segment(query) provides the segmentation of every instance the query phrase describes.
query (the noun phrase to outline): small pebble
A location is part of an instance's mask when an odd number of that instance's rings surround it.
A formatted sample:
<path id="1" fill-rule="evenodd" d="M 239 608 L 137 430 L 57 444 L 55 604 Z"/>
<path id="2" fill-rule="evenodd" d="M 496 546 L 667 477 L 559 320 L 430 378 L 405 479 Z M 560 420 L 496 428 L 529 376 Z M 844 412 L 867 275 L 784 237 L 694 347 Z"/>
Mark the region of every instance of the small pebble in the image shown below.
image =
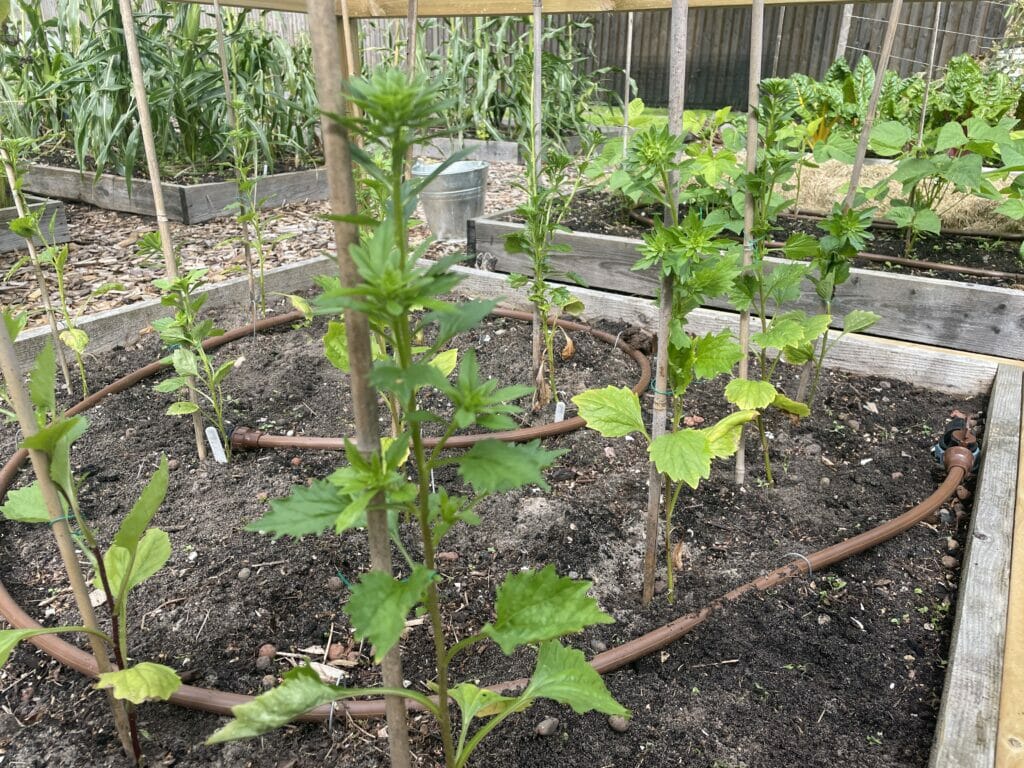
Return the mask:
<path id="1" fill-rule="evenodd" d="M 892 473 L 891 474 L 891 479 L 896 480 L 898 480 L 904 477 L 904 473 L 897 471 Z"/>
<path id="2" fill-rule="evenodd" d="M 331 576 L 327 581 L 327 590 L 331 592 L 340 592 L 344 587 L 343 581 L 337 576 Z"/>
<path id="3" fill-rule="evenodd" d="M 569 571 L 567 574 L 568 578 L 571 579 L 575 580 L 579 578 L 579 573 L 575 571 Z"/>
<path id="4" fill-rule="evenodd" d="M 437 552 L 436 559 L 447 562 L 452 562 L 458 560 L 459 556 L 458 552 L 450 551 Z"/>
<path id="5" fill-rule="evenodd" d="M 959 550 L 960 546 L 959 542 L 955 538 L 949 537 L 946 542 L 947 551 L 951 553 L 955 552 Z"/>
<path id="6" fill-rule="evenodd" d="M 269 674 L 264 676 L 261 680 L 261 684 L 264 689 L 268 689 L 273 688 L 276 684 L 276 678 L 273 674 Z"/>
<path id="7" fill-rule="evenodd" d="M 607 644 L 601 640 L 596 638 L 591 640 L 589 644 L 592 650 L 597 653 L 601 653 L 607 650 L 608 648 Z"/>
<path id="8" fill-rule="evenodd" d="M 177 470 L 180 466 L 179 460 L 173 458 L 168 460 L 168 469 L 174 471 L 172 470 Z"/>
<path id="9" fill-rule="evenodd" d="M 266 502 L 270 495 L 266 492 L 259 492 L 256 496 L 257 502 L 262 503 Z"/>
<path id="10" fill-rule="evenodd" d="M 962 501 L 970 498 L 971 493 L 968 489 L 963 486 L 958 486 L 955 493 L 958 499 Z"/>
<path id="11" fill-rule="evenodd" d="M 629 727 L 629 720 L 620 715 L 613 715 L 608 718 L 608 723 L 611 729 L 616 732 L 623 733 L 627 731 Z"/>
<path id="12" fill-rule="evenodd" d="M 884 381 L 879 381 L 878 384 L 881 389 L 887 389 L 885 390 L 891 389 L 892 385 L 890 382 L 886 381 L 882 380 Z"/>
<path id="13" fill-rule="evenodd" d="M 660 594 L 664 593 L 667 589 L 667 581 L 659 578 L 654 583 L 654 590 L 655 594 Z"/>
<path id="14" fill-rule="evenodd" d="M 129 439 L 135 436 L 136 432 L 136 428 L 130 427 L 125 430 L 125 439 Z"/>
<path id="15" fill-rule="evenodd" d="M 330 662 L 341 658 L 347 654 L 347 649 L 342 643 L 332 643 L 327 650 L 327 658 Z"/>
<path id="16" fill-rule="evenodd" d="M 877 405 L 873 402 L 869 402 L 864 405 L 864 409 L 870 413 L 877 415 L 879 413 Z"/>
<path id="17" fill-rule="evenodd" d="M 959 561 L 955 558 L 950 555 L 946 555 L 941 558 L 941 562 L 942 566 L 948 569 L 953 570 L 959 567 Z"/>
<path id="18" fill-rule="evenodd" d="M 298 467 L 302 465 L 302 460 L 300 456 L 296 456 L 291 459 L 291 465 L 294 467 Z"/>
<path id="19" fill-rule="evenodd" d="M 259 656 L 256 660 L 255 665 L 257 670 L 262 671 L 266 671 L 271 668 L 273 662 L 271 656 Z"/>
<path id="20" fill-rule="evenodd" d="M 535 727 L 535 733 L 540 736 L 549 736 L 554 734 L 557 732 L 560 722 L 558 718 L 552 717 L 548 717 L 539 722 Z"/>
<path id="21" fill-rule="evenodd" d="M 829 477 L 824 476 L 819 479 L 819 484 L 821 488 L 828 488 L 831 482 Z"/>
<path id="22" fill-rule="evenodd" d="M 263 657 L 272 657 L 277 653 L 277 649 L 275 645 L 268 643 L 264 643 L 258 650 L 258 656 Z"/>
<path id="23" fill-rule="evenodd" d="M 946 508 L 941 508 L 938 512 L 938 517 L 941 523 L 945 525 L 949 525 L 953 523 L 956 519 L 954 514 L 950 510 Z"/>
<path id="24" fill-rule="evenodd" d="M 238 571 L 237 576 L 238 580 L 244 581 L 248 579 L 251 575 L 251 569 L 247 567 L 243 567 Z"/>
<path id="25" fill-rule="evenodd" d="M 848 419 L 846 423 L 849 428 L 855 431 L 859 431 L 861 427 L 861 422 L 856 419 Z"/>

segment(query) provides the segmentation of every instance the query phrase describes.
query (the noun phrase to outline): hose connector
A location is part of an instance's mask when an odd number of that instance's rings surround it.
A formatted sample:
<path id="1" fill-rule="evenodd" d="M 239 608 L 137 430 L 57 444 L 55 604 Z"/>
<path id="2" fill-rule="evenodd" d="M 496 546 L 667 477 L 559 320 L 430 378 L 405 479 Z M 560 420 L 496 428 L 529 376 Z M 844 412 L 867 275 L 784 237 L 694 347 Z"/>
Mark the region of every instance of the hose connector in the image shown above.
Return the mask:
<path id="1" fill-rule="evenodd" d="M 260 448 L 260 441 L 264 433 L 260 430 L 245 426 L 237 426 L 232 431 L 230 435 L 230 443 L 232 450 L 254 450 Z"/>
<path id="2" fill-rule="evenodd" d="M 981 452 L 977 439 L 971 431 L 964 418 L 956 417 L 949 422 L 943 434 L 939 440 L 932 448 L 932 453 L 936 463 L 945 465 L 947 469 L 954 465 L 964 467 L 965 471 L 969 473 L 977 470 Z M 949 453 L 954 447 L 962 450 L 954 452 L 957 456 L 951 465 Z M 964 466 L 964 460 L 962 453 L 969 453 L 972 459 L 968 466 Z"/>

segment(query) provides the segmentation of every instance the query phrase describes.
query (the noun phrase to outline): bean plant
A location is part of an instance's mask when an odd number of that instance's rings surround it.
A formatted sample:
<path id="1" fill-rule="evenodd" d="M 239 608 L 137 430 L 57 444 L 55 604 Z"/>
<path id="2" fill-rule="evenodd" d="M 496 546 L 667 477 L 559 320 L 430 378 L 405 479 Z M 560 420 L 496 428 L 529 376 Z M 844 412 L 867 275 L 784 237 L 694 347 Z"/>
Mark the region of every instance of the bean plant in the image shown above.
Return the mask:
<path id="1" fill-rule="evenodd" d="M 58 410 L 55 394 L 55 358 L 53 346 L 47 343 L 37 358 L 31 372 L 29 390 L 39 430 L 18 447 L 43 451 L 49 460 L 49 475 L 59 492 L 65 520 L 74 524 L 73 538 L 94 568 L 93 587 L 102 593 L 110 623 L 109 631 L 74 625 L 26 629 L 0 630 L 0 666 L 5 665 L 18 643 L 43 634 L 84 633 L 99 637 L 112 653 L 117 669 L 98 675 L 97 689 L 111 689 L 114 697 L 126 703 L 131 743 L 136 763 L 142 765 L 143 757 L 134 706 L 149 700 L 167 700 L 182 684 L 176 671 L 164 665 L 146 661 L 130 663 L 128 611 L 129 595 L 164 566 L 171 555 L 171 540 L 165 531 L 149 525 L 164 500 L 168 483 L 168 464 L 165 456 L 129 513 L 125 516 L 105 551 L 89 518 L 96 516 L 83 509 L 78 497 L 79 480 L 73 473 L 70 458 L 72 446 L 87 431 L 88 423 L 84 416 L 67 416 Z M 8 521 L 53 525 L 38 481 L 9 493 L 0 511 Z M 4 312 L 3 320 L 13 338 L 24 327 L 25 317 Z"/>
<path id="2" fill-rule="evenodd" d="M 407 428 L 380 452 L 364 456 L 351 442 L 346 449 L 348 464 L 308 487 L 298 487 L 248 528 L 279 536 L 348 535 L 365 524 L 368 507 L 380 498 L 393 520 L 392 535 L 398 543 L 407 532 L 398 526 L 399 519 L 411 520 L 415 545 L 397 547 L 405 561 L 401 579 L 379 570 L 363 574 L 344 608 L 358 639 L 371 642 L 377 661 L 398 643 L 410 611 L 424 610 L 432 630 L 436 671 L 431 696 L 419 691 L 344 688 L 323 683 L 310 667 L 303 666 L 286 673 L 282 685 L 233 710 L 234 719 L 208 739 L 211 743 L 256 736 L 284 724 L 314 705 L 377 693 L 401 695 L 422 705 L 439 723 L 446 768 L 462 768 L 483 738 L 508 717 L 524 710 L 539 698 L 553 699 L 577 710 L 625 715 L 581 652 L 561 645 L 557 639 L 592 624 L 612 621 L 586 594 L 590 583 L 557 576 L 553 567 L 511 574 L 497 590 L 493 621 L 455 643 L 449 637 L 443 615 L 435 553 L 447 533 L 458 523 L 475 524 L 482 501 L 490 495 L 529 485 L 546 487 L 542 473 L 562 452 L 546 450 L 537 442 L 519 445 L 484 439 L 462 455 L 450 455 L 443 449 L 455 430 L 474 427 L 490 430 L 513 428 L 514 400 L 530 392 L 519 386 L 501 388 L 492 380 L 481 379 L 474 352 L 464 354 L 454 381 L 447 380 L 430 360 L 458 334 L 475 326 L 495 305 L 489 301 L 454 302 L 444 298 L 461 280 L 450 268 L 458 256 L 420 266 L 408 240 L 408 221 L 425 180 L 405 180 L 403 169 L 407 149 L 437 129 L 438 89 L 423 78 L 388 70 L 350 83 L 350 98 L 361 110 L 361 117 L 332 116 L 365 144 L 385 144 L 391 161 L 384 172 L 354 143 L 351 151 L 368 172 L 384 180 L 391 191 L 387 213 L 364 241 L 350 250 L 362 282 L 328 291 L 317 303 L 321 311 L 358 310 L 384 332 L 394 355 L 376 361 L 371 379 L 378 389 L 397 398 L 403 406 Z M 536 666 L 528 685 L 515 696 L 450 679 L 453 661 L 461 654 L 489 640 L 507 654 L 524 645 L 537 647 Z M 463 493 L 431 486 L 432 471 L 453 466 L 464 484 Z M 449 400 L 454 415 L 447 418 L 423 406 L 419 395 L 430 388 Z M 429 451 L 424 447 L 423 428 L 431 423 L 442 429 L 439 445 Z M 427 351 L 414 353 L 415 337 L 429 328 L 433 332 Z M 453 700 L 461 712 L 461 726 L 454 732 L 448 710 Z"/>

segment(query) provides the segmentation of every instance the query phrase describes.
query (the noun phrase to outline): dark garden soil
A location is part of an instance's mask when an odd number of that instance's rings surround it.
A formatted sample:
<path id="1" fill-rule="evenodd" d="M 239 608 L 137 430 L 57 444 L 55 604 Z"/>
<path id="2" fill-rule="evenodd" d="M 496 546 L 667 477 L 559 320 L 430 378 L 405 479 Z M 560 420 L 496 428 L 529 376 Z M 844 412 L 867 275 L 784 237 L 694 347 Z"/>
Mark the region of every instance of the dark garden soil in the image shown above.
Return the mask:
<path id="1" fill-rule="evenodd" d="M 861 268 L 908 272 L 944 279 L 1024 289 L 1024 265 L 1020 259 L 1020 240 L 997 240 L 985 238 L 944 235 L 940 237 L 925 235 L 916 240 L 911 257 L 926 261 L 1005 272 L 1019 276 L 1011 279 L 983 277 L 859 260 L 854 265 Z M 565 222 L 566 226 L 577 231 L 626 237 L 641 237 L 647 226 L 630 217 L 629 210 L 620 200 L 598 191 L 584 190 L 578 196 Z M 872 227 L 873 238 L 867 251 L 890 257 L 905 257 L 903 235 L 895 230 L 881 227 Z M 785 240 L 790 234 L 801 232 L 818 237 L 824 235 L 813 218 L 782 215 L 774 239 Z"/>
<path id="2" fill-rule="evenodd" d="M 866 768 L 926 766 L 942 687 L 958 572 L 941 561 L 964 534 L 965 519 L 947 515 L 814 578 L 746 599 L 656 655 L 608 676 L 610 690 L 634 715 L 625 733 L 612 730 L 604 717 L 543 703 L 492 733 L 472 763 L 481 766 L 780 768 L 842 764 Z M 781 418 L 769 418 L 777 488 L 763 487 L 756 440 L 747 438 L 751 480 L 740 489 L 731 484 L 731 462 L 722 462 L 698 492 L 683 494 L 675 535 L 686 547 L 675 606 L 662 593 L 648 611 L 638 608 L 638 572 L 647 471 L 643 446 L 628 439 L 607 440 L 585 430 L 547 441 L 548 447 L 569 450 L 547 473 L 550 491 L 531 488 L 493 498 L 481 508 L 482 525 L 449 536 L 440 561 L 447 624 L 453 636 L 465 637 L 490 619 L 494 588 L 509 572 L 553 562 L 561 574 L 594 581 L 592 593 L 617 620 L 567 640 L 590 655 L 692 610 L 755 575 L 889 519 L 930 494 L 941 477 L 927 451 L 952 411 L 978 412 L 983 402 L 924 391 L 896 382 L 827 373 L 813 417 L 796 426 Z M 169 399 L 144 383 L 91 411 L 91 428 L 72 458 L 86 476 L 81 502 L 107 540 L 164 452 L 174 461 L 168 497 L 155 522 L 171 533 L 174 551 L 166 569 L 140 589 L 131 610 L 133 656 L 170 664 L 194 684 L 253 694 L 274 682 L 297 655 L 337 658 L 345 685 L 374 684 L 378 676 L 341 612 L 348 588 L 368 563 L 363 534 L 279 542 L 241 530 L 291 487 L 325 475 L 343 459 L 339 453 L 286 451 L 237 454 L 230 465 L 199 464 L 192 454 L 190 423 L 161 415 Z M 125 766 L 103 704 L 88 682 L 25 645 L 0 674 L 0 760 L 6 766 Z M 321 326 L 237 342 L 217 354 L 246 356 L 229 381 L 233 422 L 298 434 L 340 434 L 349 429 L 346 384 L 321 353 Z M 339 714 L 332 726 L 294 725 L 258 740 L 211 748 L 201 744 L 225 720 L 159 703 L 141 706 L 139 716 L 151 765 L 292 767 L 330 765 L 365 767 L 387 765 L 381 722 L 351 722 Z M 0 574 L 21 605 L 48 624 L 76 618 L 49 530 L 0 522 Z M 529 352 L 528 325 L 497 319 L 457 342 L 461 349 L 476 348 L 484 374 L 509 383 L 525 383 Z M 575 334 L 577 354 L 559 373 L 568 395 L 586 386 L 633 383 L 638 373 L 631 360 L 582 334 Z M 507 657 L 489 646 L 457 659 L 453 676 L 490 683 L 529 674 L 532 652 Z M 154 358 L 159 350 L 151 337 L 142 346 L 89 360 L 95 387 Z M 430 677 L 428 628 L 414 622 L 404 640 L 405 676 L 419 689 Z M 720 383 L 694 388 L 686 413 L 710 422 L 725 413 Z M 438 766 L 440 746 L 431 722 L 418 715 L 412 722 L 417 765 Z M 554 735 L 538 736 L 534 727 L 550 715 L 561 720 Z M 9 428 L 0 442 L 8 456 L 16 439 Z M 280 655 L 259 659 L 259 649 L 269 642 Z M 436 481 L 457 489 L 457 477 L 437 475 Z"/>

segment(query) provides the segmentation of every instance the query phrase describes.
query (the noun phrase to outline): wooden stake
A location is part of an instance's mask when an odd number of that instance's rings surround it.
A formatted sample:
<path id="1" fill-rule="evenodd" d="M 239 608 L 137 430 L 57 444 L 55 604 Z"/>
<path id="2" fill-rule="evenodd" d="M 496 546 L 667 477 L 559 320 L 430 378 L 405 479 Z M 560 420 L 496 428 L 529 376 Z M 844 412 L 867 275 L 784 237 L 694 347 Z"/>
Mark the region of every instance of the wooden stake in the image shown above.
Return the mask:
<path id="1" fill-rule="evenodd" d="M 933 76 L 937 44 L 937 39 L 943 3 L 939 2 L 935 4 L 933 26 L 931 32 L 928 65 L 924 85 L 924 89 L 918 128 L 917 144 L 919 148 L 923 142 L 929 95 Z"/>
<path id="2" fill-rule="evenodd" d="M 532 40 L 533 50 L 532 65 L 531 106 L 532 170 L 538 186 L 542 183 L 541 176 L 543 150 L 542 101 L 543 10 L 541 0 L 533 0 L 532 13 Z M 535 303 L 532 309 L 532 331 L 531 340 L 532 370 L 536 392 L 534 396 L 534 407 L 545 405 L 556 393 L 547 393 L 547 378 L 544 374 L 543 325 L 546 321 Z"/>
<path id="3" fill-rule="evenodd" d="M 752 8 L 749 53 L 747 133 L 746 152 L 746 172 L 752 175 L 757 169 L 758 130 L 757 109 L 759 102 L 759 85 L 761 78 L 761 66 L 763 42 L 764 10 L 764 0 L 753 0 Z M 752 194 L 748 190 L 745 195 L 744 216 L 744 236 L 742 262 L 744 269 L 749 268 L 753 260 L 753 226 L 754 210 Z M 745 380 L 749 374 L 750 311 L 745 309 L 740 315 L 739 338 L 742 354 L 739 364 L 738 377 Z M 745 480 L 745 451 L 742 433 L 735 459 L 735 483 L 741 486 Z"/>
<path id="4" fill-rule="evenodd" d="M 61 504 L 59 492 L 50 476 L 48 455 L 40 450 L 29 450 L 29 456 L 50 519 L 50 523 L 74 596 L 83 626 L 93 630 L 100 631 L 89 597 L 89 593 L 70 533 L 70 529 Z M 39 431 L 32 405 L 24 384 L 13 343 L 5 323 L 0 322 L 0 367 L 23 434 L 27 439 Z M 111 707 L 116 730 L 127 755 L 137 763 L 141 757 L 134 748 L 128 714 L 123 703 L 113 697 L 111 690 L 107 690 L 108 703 Z M 99 672 L 104 673 L 112 670 L 106 646 L 101 638 L 90 633 L 88 638 Z"/>
<path id="5" fill-rule="evenodd" d="M 347 309 L 344 316 L 350 364 L 350 386 L 358 449 L 366 456 L 380 452 L 377 395 L 369 380 L 372 363 L 369 324 L 365 314 Z M 344 114 L 345 107 L 340 78 L 342 66 L 338 43 L 339 34 L 344 34 L 342 24 L 335 18 L 333 0 L 308 0 L 311 41 L 320 107 L 326 113 Z M 357 209 L 352 163 L 346 130 L 326 116 L 321 121 L 332 214 L 352 217 Z M 367 527 L 372 567 L 377 571 L 392 573 L 390 542 L 387 525 L 387 515 L 383 498 L 377 497 L 370 503 L 367 514 Z M 402 697 L 390 696 L 386 698 L 387 729 L 392 768 L 409 768 L 411 761 L 405 703 Z M 334 228 L 339 274 L 343 286 L 356 286 L 361 280 L 348 249 L 358 241 L 358 228 L 352 223 L 334 221 Z M 400 644 L 396 644 L 381 662 L 384 686 L 400 689 L 404 687 Z"/>
<path id="6" fill-rule="evenodd" d="M 49 287 L 41 266 L 35 244 L 31 239 L 25 239 L 30 262 L 34 271 L 44 310 L 50 329 L 55 352 L 68 393 L 72 392 L 70 371 L 59 335 L 57 319 L 50 300 Z M 17 176 L 12 159 L 4 148 L 0 146 L 0 160 L 3 164 L 18 216 L 25 217 L 29 212 L 22 192 L 17 184 Z M 0 130 L 0 142 L 4 133 Z M 87 393 L 83 392 L 83 398 Z"/>
<path id="7" fill-rule="evenodd" d="M 623 144 L 623 157 L 625 158 L 628 150 L 629 116 L 629 107 L 631 91 L 631 77 L 634 24 L 634 12 L 627 13 L 627 34 L 625 58 L 624 73 L 623 118 L 622 140 Z"/>
<path id="8" fill-rule="evenodd" d="M 673 282 L 671 277 L 662 277 L 660 288 L 651 435 L 652 441 L 666 433 L 668 405 L 668 368 L 669 338 L 673 299 Z M 671 18 L 669 128 L 673 135 L 683 135 L 683 124 L 689 6 L 687 0 L 674 0 Z M 649 466 L 649 491 L 645 522 L 645 547 L 643 573 L 642 604 L 647 605 L 653 598 L 658 548 L 658 536 L 662 502 L 663 477 L 652 461 Z M 679 194 L 677 174 L 672 174 L 669 185 L 670 207 L 664 212 L 666 224 L 673 222 L 677 214 Z"/>
<path id="9" fill-rule="evenodd" d="M 154 204 L 167 277 L 171 279 L 178 278 L 178 268 L 165 207 L 151 119 L 138 45 L 131 0 L 118 0 L 133 85 L 133 93 L 136 103 Z M 197 453 L 200 461 L 205 461 L 207 453 L 201 413 L 195 412 L 192 417 Z M 190 401 L 195 404 L 199 401 L 190 385 L 189 389 Z"/>

